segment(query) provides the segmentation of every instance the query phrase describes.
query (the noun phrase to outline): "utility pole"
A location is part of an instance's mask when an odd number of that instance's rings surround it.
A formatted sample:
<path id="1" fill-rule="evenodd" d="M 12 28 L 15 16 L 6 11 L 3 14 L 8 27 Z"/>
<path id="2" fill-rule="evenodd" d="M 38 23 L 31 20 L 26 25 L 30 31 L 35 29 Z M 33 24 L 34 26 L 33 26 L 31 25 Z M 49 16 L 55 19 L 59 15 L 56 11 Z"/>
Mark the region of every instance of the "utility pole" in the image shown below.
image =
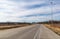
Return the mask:
<path id="1" fill-rule="evenodd" d="M 50 4 L 51 12 L 51 23 L 52 25 L 50 26 L 53 26 L 53 4 L 54 6 L 53 0 L 50 0 Z"/>

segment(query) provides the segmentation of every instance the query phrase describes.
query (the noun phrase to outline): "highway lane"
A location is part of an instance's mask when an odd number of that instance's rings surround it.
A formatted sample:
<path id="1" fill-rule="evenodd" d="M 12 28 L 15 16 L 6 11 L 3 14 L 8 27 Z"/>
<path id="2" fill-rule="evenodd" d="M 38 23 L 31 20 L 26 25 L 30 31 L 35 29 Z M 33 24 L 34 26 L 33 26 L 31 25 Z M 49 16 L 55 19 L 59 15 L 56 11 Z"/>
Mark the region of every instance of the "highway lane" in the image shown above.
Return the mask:
<path id="1" fill-rule="evenodd" d="M 31 25 L 33 26 L 24 27 L 13 29 L 6 30 L 2 31 L 0 31 L 0 39 L 33 39 L 35 34 L 38 30 L 40 26 L 36 25 Z"/>
<path id="2" fill-rule="evenodd" d="M 41 25 L 40 28 L 40 39 L 60 39 L 60 36 L 59 36 L 51 30 L 47 28 L 43 25 Z"/>
<path id="3" fill-rule="evenodd" d="M 0 39 L 60 39 L 60 36 L 59 36 L 49 29 L 47 28 L 43 25 L 35 24 L 37 25 L 32 25 L 30 26 L 17 28 L 11 29 L 0 31 Z"/>

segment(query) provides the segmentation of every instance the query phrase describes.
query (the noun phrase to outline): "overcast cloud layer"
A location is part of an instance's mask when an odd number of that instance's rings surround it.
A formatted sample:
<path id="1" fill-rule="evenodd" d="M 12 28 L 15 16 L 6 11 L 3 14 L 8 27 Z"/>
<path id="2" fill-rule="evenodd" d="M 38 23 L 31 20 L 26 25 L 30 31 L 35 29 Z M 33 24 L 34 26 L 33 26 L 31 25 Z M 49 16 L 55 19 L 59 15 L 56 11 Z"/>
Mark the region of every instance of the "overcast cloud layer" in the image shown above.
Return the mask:
<path id="1" fill-rule="evenodd" d="M 8 22 L 6 21 L 11 22 L 37 22 L 41 21 L 39 22 L 43 21 L 47 21 L 52 19 L 51 17 L 52 15 L 51 11 L 53 11 L 53 16 L 53 20 L 60 20 L 60 0 L 0 0 L 0 22 Z M 52 6 L 51 3 L 51 2 L 53 2 Z M 51 10 L 51 8 L 52 8 L 52 9 Z"/>

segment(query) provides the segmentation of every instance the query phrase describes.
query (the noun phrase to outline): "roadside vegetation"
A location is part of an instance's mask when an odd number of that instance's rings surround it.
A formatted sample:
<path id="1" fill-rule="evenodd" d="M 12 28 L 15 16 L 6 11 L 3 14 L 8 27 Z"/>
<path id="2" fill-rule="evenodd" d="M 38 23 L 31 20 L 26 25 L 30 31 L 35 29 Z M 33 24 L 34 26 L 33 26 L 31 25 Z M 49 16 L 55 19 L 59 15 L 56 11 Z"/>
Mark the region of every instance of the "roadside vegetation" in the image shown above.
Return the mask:
<path id="1" fill-rule="evenodd" d="M 55 32 L 56 34 L 60 35 L 60 21 L 52 21 L 54 20 L 51 21 L 39 22 L 39 24 L 43 24 L 44 25 L 48 28 Z"/>
<path id="2" fill-rule="evenodd" d="M 33 25 L 30 23 L 17 23 L 13 22 L 15 23 L 10 22 L 12 23 L 8 22 L 6 23 L 0 23 L 0 30 L 10 29 L 13 28 L 24 27 L 29 25 Z"/>
<path id="3" fill-rule="evenodd" d="M 46 24 L 44 25 L 53 31 L 57 34 L 60 35 L 60 23 L 58 24 Z"/>

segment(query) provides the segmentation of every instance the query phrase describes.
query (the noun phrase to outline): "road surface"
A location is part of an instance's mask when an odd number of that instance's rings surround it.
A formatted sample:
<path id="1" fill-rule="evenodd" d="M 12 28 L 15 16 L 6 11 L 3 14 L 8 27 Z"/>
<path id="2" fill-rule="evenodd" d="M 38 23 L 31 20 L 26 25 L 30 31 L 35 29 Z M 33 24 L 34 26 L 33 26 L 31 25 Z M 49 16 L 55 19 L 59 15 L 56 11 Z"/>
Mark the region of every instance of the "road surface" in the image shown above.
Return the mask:
<path id="1" fill-rule="evenodd" d="M 49 29 L 47 28 L 43 25 L 35 24 L 37 25 L 32 25 L 30 26 L 17 28 L 5 30 L 1 31 L 3 30 L 0 30 L 0 39 L 60 39 L 60 36 L 59 36 Z"/>

